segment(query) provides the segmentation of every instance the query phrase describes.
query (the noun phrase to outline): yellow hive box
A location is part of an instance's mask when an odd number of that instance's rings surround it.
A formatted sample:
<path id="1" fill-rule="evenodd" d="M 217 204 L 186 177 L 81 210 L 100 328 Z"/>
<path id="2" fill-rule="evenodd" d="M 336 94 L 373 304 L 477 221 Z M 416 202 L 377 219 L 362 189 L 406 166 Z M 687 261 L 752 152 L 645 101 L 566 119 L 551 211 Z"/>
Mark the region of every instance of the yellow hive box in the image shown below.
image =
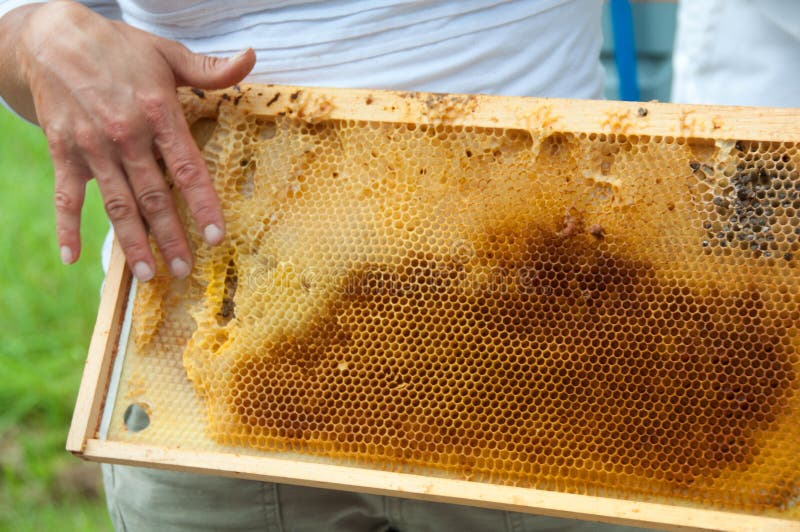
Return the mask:
<path id="1" fill-rule="evenodd" d="M 214 92 L 184 91 L 181 101 L 226 213 L 227 240 L 209 249 L 189 224 L 197 264 L 189 280 L 173 281 L 162 264 L 154 281 L 133 287 L 119 249 L 114 252 L 68 443 L 69 450 L 91 460 L 141 464 L 666 528 L 729 529 L 800 529 L 800 158 L 800 111 L 258 86 Z M 150 418 L 143 431 L 129 425 L 132 407 Z"/>

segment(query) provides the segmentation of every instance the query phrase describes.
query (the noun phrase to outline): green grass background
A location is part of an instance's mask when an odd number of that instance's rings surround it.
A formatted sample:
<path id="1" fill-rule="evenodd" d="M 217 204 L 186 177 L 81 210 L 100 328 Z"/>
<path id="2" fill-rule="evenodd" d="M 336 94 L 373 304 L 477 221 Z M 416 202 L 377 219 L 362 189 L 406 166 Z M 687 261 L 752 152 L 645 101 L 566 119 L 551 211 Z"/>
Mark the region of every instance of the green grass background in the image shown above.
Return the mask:
<path id="1" fill-rule="evenodd" d="M 82 463 L 63 449 L 99 299 L 99 290 L 103 275 L 99 257 L 102 240 L 108 227 L 94 181 L 89 184 L 83 218 L 83 252 L 78 264 L 67 267 L 61 265 L 54 231 L 53 174 L 45 140 L 39 129 L 23 122 L 0 107 L 0 313 L 0 491 L 0 530 L 110 530 L 97 467 Z"/>

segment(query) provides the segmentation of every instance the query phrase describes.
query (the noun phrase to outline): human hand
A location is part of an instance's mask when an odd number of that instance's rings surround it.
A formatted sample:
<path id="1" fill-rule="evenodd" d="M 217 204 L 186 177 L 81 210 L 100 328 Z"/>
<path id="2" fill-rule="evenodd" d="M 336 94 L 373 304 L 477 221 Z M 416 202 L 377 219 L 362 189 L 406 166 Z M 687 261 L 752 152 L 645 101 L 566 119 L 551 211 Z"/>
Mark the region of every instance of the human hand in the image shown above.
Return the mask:
<path id="1" fill-rule="evenodd" d="M 219 243 L 224 237 L 225 226 L 220 206 L 202 157 L 186 124 L 175 88 L 184 85 L 210 89 L 227 87 L 244 79 L 255 63 L 255 53 L 249 49 L 227 60 L 194 54 L 180 44 L 139 30 L 121 22 L 111 21 L 74 2 L 60 1 L 41 5 L 24 18 L 15 49 L 20 78 L 28 85 L 39 123 L 47 138 L 55 173 L 56 230 L 63 263 L 73 263 L 80 254 L 80 220 L 86 182 L 95 177 L 106 209 L 133 274 L 142 282 L 154 277 L 155 260 L 146 235 L 148 227 L 166 263 L 175 277 L 186 277 L 192 268 L 191 252 L 169 189 L 156 160 L 161 155 L 194 220 L 209 246 Z"/>

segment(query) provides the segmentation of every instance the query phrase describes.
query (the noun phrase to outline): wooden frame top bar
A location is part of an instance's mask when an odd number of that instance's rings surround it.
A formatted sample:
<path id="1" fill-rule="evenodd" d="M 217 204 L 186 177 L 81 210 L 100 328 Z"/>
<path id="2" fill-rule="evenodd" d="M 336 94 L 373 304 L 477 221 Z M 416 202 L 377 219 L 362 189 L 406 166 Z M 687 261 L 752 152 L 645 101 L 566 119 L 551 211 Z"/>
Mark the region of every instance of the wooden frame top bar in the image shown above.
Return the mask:
<path id="1" fill-rule="evenodd" d="M 180 97 L 188 109 L 208 113 L 223 105 L 235 105 L 243 108 L 243 112 L 266 116 L 286 115 L 313 122 L 326 119 L 509 128 L 535 131 L 659 136 L 679 138 L 699 137 L 717 139 L 789 142 L 800 142 L 800 109 L 724 106 L 689 105 L 650 102 L 631 102 L 474 95 L 439 94 L 358 89 L 306 88 L 269 85 L 243 85 L 223 91 L 203 91 L 196 89 L 180 89 Z"/>

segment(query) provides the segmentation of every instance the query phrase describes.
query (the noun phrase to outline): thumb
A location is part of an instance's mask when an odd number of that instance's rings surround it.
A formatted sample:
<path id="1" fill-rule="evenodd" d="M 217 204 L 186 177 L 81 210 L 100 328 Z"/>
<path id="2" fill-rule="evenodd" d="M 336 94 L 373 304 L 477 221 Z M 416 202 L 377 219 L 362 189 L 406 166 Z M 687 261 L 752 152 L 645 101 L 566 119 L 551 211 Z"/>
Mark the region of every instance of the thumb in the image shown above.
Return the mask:
<path id="1" fill-rule="evenodd" d="M 162 54 L 172 69 L 178 86 L 192 86 L 207 89 L 225 88 L 240 82 L 252 69 L 256 60 L 255 53 L 250 47 L 232 57 L 222 58 L 193 53 L 182 45 L 173 41 L 162 41 L 162 46 L 159 47 Z"/>

